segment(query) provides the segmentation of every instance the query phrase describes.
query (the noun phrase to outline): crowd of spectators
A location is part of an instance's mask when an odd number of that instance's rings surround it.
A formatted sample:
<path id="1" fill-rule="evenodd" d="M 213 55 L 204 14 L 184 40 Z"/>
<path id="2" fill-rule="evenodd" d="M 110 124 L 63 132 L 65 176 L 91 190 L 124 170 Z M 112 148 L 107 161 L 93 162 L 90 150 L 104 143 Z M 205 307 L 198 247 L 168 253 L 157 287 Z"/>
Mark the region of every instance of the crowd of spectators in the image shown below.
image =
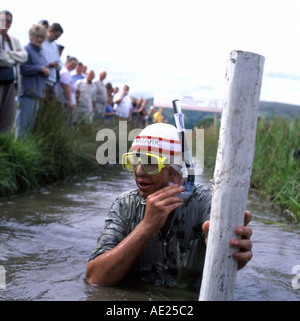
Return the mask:
<path id="1" fill-rule="evenodd" d="M 49 24 L 47 20 L 42 20 L 32 26 L 29 31 L 29 43 L 23 47 L 19 40 L 8 34 L 13 21 L 13 16 L 11 12 L 4 10 L 0 12 L 0 133 L 15 131 L 15 137 L 23 138 L 26 132 L 32 132 L 40 105 L 48 102 L 59 104 L 73 125 L 79 122 L 92 123 L 93 121 L 110 122 L 115 118 L 127 120 L 129 122 L 135 122 L 137 126 L 144 127 L 153 122 L 157 122 L 159 111 L 155 114 L 153 107 L 146 109 L 147 100 L 140 97 L 136 99 L 130 95 L 128 84 L 121 89 L 113 86 L 110 82 L 104 83 L 108 73 L 102 69 L 98 75 L 75 57 L 68 55 L 64 64 L 61 60 L 61 56 L 65 47 L 56 42 L 64 32 L 63 27 L 58 23 Z M 15 115 L 16 101 L 18 107 Z"/>

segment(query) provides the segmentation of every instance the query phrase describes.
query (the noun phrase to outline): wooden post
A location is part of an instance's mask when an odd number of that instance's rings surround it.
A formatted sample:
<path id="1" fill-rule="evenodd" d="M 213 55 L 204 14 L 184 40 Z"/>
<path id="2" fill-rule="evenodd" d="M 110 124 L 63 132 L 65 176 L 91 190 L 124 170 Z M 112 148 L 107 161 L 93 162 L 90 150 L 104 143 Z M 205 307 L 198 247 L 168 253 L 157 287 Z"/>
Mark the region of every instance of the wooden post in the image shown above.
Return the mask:
<path id="1" fill-rule="evenodd" d="M 264 63 L 264 57 L 253 53 L 240 51 L 231 51 L 229 59 L 226 76 L 226 93 L 221 122 L 219 142 L 213 181 L 213 190 L 211 215 L 206 257 L 199 300 L 233 300 L 237 268 L 237 262 L 231 255 L 235 250 L 230 245 L 230 240 L 236 238 L 235 230 L 237 226 L 243 225 L 250 182 L 255 146 L 257 120 Z"/>

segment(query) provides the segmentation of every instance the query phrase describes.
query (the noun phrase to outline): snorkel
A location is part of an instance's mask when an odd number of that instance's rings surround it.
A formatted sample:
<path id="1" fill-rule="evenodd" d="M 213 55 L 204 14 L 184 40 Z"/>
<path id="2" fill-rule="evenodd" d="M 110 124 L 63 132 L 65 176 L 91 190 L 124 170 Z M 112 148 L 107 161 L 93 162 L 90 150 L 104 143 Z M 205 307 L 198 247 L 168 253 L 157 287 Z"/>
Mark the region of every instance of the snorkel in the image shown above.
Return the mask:
<path id="1" fill-rule="evenodd" d="M 182 158 L 186 166 L 188 176 L 184 186 L 185 190 L 181 193 L 177 195 L 185 199 L 189 197 L 193 189 L 195 180 L 195 171 L 192 159 L 192 156 L 189 149 L 185 132 L 184 115 L 181 110 L 181 108 L 179 100 L 175 100 L 171 103 L 173 103 L 174 116 L 176 124 L 176 126 L 178 130 L 181 142 L 182 148 Z"/>

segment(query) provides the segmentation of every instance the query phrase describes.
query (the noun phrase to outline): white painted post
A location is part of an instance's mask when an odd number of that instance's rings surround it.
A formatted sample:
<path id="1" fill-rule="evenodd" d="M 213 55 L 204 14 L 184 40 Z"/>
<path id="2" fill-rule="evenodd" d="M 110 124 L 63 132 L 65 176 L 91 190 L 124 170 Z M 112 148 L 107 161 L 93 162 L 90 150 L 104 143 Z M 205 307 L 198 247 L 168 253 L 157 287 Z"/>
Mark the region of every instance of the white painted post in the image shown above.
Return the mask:
<path id="1" fill-rule="evenodd" d="M 230 240 L 236 238 L 235 230 L 237 226 L 243 225 L 250 182 L 255 147 L 256 129 L 264 62 L 264 57 L 253 53 L 241 51 L 231 51 L 229 59 L 226 76 L 226 91 L 221 122 L 219 142 L 215 168 L 213 182 L 213 190 L 211 215 L 206 257 L 199 300 L 213 300 L 218 301 L 233 300 L 237 268 L 237 262 L 232 256 L 234 250 L 230 245 Z"/>

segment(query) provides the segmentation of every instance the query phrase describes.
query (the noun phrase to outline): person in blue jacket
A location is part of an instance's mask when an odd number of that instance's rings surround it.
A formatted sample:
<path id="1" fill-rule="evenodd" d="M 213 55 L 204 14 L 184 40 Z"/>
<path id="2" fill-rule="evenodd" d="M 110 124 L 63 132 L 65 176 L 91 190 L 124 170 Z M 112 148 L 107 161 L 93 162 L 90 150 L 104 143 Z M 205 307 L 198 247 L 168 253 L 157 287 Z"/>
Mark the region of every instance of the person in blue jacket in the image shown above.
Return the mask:
<path id="1" fill-rule="evenodd" d="M 40 100 L 45 86 L 45 81 L 49 75 L 50 71 L 47 67 L 47 61 L 42 53 L 42 49 L 41 47 L 46 38 L 46 30 L 42 25 L 38 24 L 37 25 L 33 25 L 29 31 L 30 42 L 24 47 L 28 54 L 28 58 L 26 62 L 20 65 L 20 71 L 22 76 L 20 93 L 19 98 L 19 105 L 15 120 L 15 137 L 23 138 L 26 132 L 32 132 L 35 124 L 35 120 L 39 109 Z"/>

